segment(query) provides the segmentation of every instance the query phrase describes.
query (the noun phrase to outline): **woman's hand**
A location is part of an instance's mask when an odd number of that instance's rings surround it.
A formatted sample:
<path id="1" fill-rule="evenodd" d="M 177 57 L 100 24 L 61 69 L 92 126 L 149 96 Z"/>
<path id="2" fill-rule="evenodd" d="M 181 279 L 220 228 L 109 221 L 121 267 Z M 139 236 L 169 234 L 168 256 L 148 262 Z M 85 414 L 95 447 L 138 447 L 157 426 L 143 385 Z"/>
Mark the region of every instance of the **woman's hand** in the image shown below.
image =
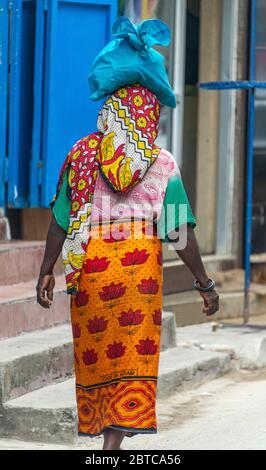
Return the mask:
<path id="1" fill-rule="evenodd" d="M 199 282 L 202 287 L 207 287 L 209 283 L 209 278 L 204 267 L 200 253 L 198 244 L 197 240 L 195 236 L 194 229 L 189 225 L 187 225 L 187 243 L 185 247 L 181 250 L 176 250 L 178 254 L 183 261 L 190 270 L 191 272 Z M 219 309 L 219 297 L 216 290 L 206 291 L 208 292 L 200 291 L 199 292 L 204 301 L 204 305 L 201 311 L 208 316 L 215 314 Z"/>
<path id="2" fill-rule="evenodd" d="M 47 274 L 45 275 L 40 275 L 36 288 L 37 294 L 37 301 L 42 307 L 46 308 L 50 308 L 51 305 L 53 300 L 53 290 L 55 286 L 55 279 L 53 275 L 54 274 Z"/>
<path id="3" fill-rule="evenodd" d="M 45 251 L 43 260 L 40 271 L 39 277 L 36 288 L 37 294 L 37 301 L 42 307 L 46 308 L 50 308 L 53 298 L 53 291 L 55 284 L 55 279 L 53 273 L 54 266 L 59 255 L 62 249 L 63 244 L 66 237 L 66 233 L 57 223 L 53 214 L 51 220 L 47 236 Z"/>
<path id="4" fill-rule="evenodd" d="M 202 308 L 202 312 L 207 314 L 205 315 L 209 316 L 215 314 L 219 309 L 219 296 L 215 290 L 211 290 L 213 291 L 204 292 L 200 291 L 199 292 L 204 301 L 204 307 Z"/>

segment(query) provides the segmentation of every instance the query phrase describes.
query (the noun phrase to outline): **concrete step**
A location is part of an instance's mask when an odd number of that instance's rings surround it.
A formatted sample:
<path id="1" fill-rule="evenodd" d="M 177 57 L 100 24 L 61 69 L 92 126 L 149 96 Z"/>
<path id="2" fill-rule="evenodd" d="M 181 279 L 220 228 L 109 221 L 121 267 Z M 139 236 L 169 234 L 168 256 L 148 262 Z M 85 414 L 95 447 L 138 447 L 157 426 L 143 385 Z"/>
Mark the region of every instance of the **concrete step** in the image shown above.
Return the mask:
<path id="1" fill-rule="evenodd" d="M 231 370 L 232 366 L 230 354 L 226 352 L 212 351 L 200 351 L 193 348 L 189 349 L 185 347 L 177 346 L 175 348 L 164 351 L 160 356 L 158 387 L 157 394 L 158 398 L 166 398 L 177 391 L 181 391 L 195 387 L 207 381 L 222 375 Z"/>
<path id="2" fill-rule="evenodd" d="M 21 282 L 26 282 L 33 279 L 37 280 L 44 252 L 45 242 L 39 241 L 10 240 L 12 241 L 0 241 L 0 264 L 1 268 L 0 275 L 0 285 L 4 286 L 12 284 L 17 284 Z M 63 264 L 60 256 L 55 266 L 55 274 L 63 274 Z"/>
<path id="3" fill-rule="evenodd" d="M 75 379 L 71 378 L 60 383 L 52 384 L 19 397 L 5 403 L 2 412 L 0 419 L 0 433 L 1 437 L 14 437 L 27 440 L 50 442 L 66 442 L 71 443 L 75 442 L 76 433 L 76 414 Z"/>
<path id="4" fill-rule="evenodd" d="M 1 437 L 9 437 L 27 440 L 60 443 L 66 442 L 71 443 L 76 442 L 77 434 L 76 400 L 75 391 L 75 378 L 47 386 L 4 403 L 0 420 Z M 158 398 L 167 397 L 177 390 L 183 390 L 197 386 L 205 381 L 219 376 L 230 370 L 231 364 L 229 354 L 218 352 L 191 350 L 180 347 L 176 347 L 160 353 L 160 361 L 158 387 Z"/>
<path id="5" fill-rule="evenodd" d="M 163 351 L 169 348 L 172 348 L 176 346 L 176 325 L 175 316 L 172 311 L 167 311 L 163 310 L 162 315 L 162 324 L 160 342 L 160 347 L 161 351 Z"/>
<path id="6" fill-rule="evenodd" d="M 73 343 L 72 332 L 70 323 L 26 334 L 5 340 L 0 341 L 0 403 L 17 397 L 50 384 L 56 380 L 60 380 L 73 375 Z M 163 312 L 161 340 L 161 350 L 172 348 L 176 345 L 176 327 L 174 315 L 170 312 Z"/>
<path id="7" fill-rule="evenodd" d="M 203 300 L 196 290 L 164 296 L 163 301 L 164 309 L 174 312 L 177 326 L 184 326 L 194 324 L 205 323 L 211 321 L 231 318 L 235 318 L 243 316 L 244 295 L 243 291 L 229 292 L 219 292 L 220 299 L 219 304 L 219 312 L 216 313 L 214 317 L 206 317 L 206 315 L 202 313 Z M 250 292 L 250 315 L 259 315 L 266 310 L 266 296 L 261 295 L 262 289 L 259 292 L 254 290 Z"/>
<path id="8" fill-rule="evenodd" d="M 170 244 L 164 244 L 163 249 L 163 258 L 164 276 L 163 291 L 164 295 L 186 291 L 190 289 L 193 284 L 194 277 L 187 267 L 186 267 L 181 259 L 177 257 L 176 252 Z M 222 272 L 234 271 L 237 264 L 237 260 L 235 256 L 217 255 L 203 255 L 203 261 L 207 271 L 211 277 L 218 281 L 223 279 L 223 276 L 216 276 Z"/>
<path id="9" fill-rule="evenodd" d="M 251 291 L 257 295 L 259 297 L 265 298 L 266 296 L 266 284 L 262 284 L 256 283 L 251 282 L 250 287 Z"/>
<path id="10" fill-rule="evenodd" d="M 258 253 L 260 254 L 255 254 L 251 255 L 250 259 L 251 263 L 251 278 L 253 282 L 260 283 L 266 285 L 266 253 Z"/>
<path id="11" fill-rule="evenodd" d="M 0 299 L 0 339 L 9 338 L 16 336 L 23 332 L 30 332 L 41 328 L 45 328 L 60 324 L 69 320 L 69 313 L 70 297 L 65 293 L 66 288 L 64 275 L 56 276 L 56 285 L 54 291 L 54 299 L 52 307 L 48 310 L 41 307 L 36 301 L 36 286 L 37 280 L 33 280 L 12 285 L 7 285 L 1 290 Z"/>
<path id="12" fill-rule="evenodd" d="M 0 241 L 5 241 L 10 240 L 11 236 L 10 224 L 9 223 L 8 218 L 4 216 L 4 212 L 3 208 L 0 208 Z"/>
<path id="13" fill-rule="evenodd" d="M 0 341 L 0 403 L 22 395 L 50 384 L 54 381 L 73 375 L 73 354 L 72 333 L 70 323 L 63 325 L 31 333 L 27 333 L 14 338 Z"/>
<path id="14" fill-rule="evenodd" d="M 177 345 L 181 347 L 196 348 L 201 351 L 203 350 L 225 352 L 229 354 L 237 363 L 238 367 L 245 369 L 254 369 L 266 367 L 266 325 L 253 323 L 246 325 L 228 322 L 220 323 L 213 322 L 213 324 L 192 325 L 187 327 L 177 328 Z"/>

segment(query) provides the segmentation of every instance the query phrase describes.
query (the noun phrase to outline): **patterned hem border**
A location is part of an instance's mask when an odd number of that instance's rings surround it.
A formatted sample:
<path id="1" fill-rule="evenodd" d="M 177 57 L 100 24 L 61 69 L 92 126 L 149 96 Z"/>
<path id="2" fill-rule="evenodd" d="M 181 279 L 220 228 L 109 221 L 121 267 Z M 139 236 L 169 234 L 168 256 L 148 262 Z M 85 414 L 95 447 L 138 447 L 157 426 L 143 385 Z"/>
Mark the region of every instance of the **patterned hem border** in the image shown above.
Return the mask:
<path id="1" fill-rule="evenodd" d="M 157 429 L 153 428 L 142 429 L 140 428 L 129 428 L 121 426 L 114 425 L 110 425 L 109 427 L 115 429 L 129 432 L 136 433 L 144 433 L 157 434 Z"/>
<path id="2" fill-rule="evenodd" d="M 131 428 L 115 425 L 112 425 L 108 426 L 97 433 L 93 434 L 90 433 L 78 432 L 78 436 L 96 437 L 101 435 L 102 434 L 103 434 L 106 429 L 110 428 L 123 431 L 130 432 L 137 434 L 157 434 L 157 429 L 155 428 L 149 428 L 145 429 L 137 428 Z"/>
<path id="3" fill-rule="evenodd" d="M 80 389 L 86 391 L 87 391 L 106 386 L 121 382 L 134 381 L 149 381 L 153 382 L 157 384 L 158 378 L 158 376 L 124 376 L 119 378 L 108 381 L 90 385 L 86 386 L 81 384 L 76 383 L 76 389 Z"/>

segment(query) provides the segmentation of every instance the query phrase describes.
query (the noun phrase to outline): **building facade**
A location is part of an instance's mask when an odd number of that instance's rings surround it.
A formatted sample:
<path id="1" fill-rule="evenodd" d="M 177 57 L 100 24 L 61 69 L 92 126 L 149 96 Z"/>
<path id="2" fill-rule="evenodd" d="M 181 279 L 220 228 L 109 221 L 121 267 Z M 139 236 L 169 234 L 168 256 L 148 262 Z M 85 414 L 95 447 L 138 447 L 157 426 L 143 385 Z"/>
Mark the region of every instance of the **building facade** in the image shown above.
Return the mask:
<path id="1" fill-rule="evenodd" d="M 162 0 L 141 2 L 133 0 L 126 2 L 120 1 L 120 12 L 126 14 L 136 21 L 150 17 L 160 17 L 170 25 L 173 35 L 171 47 L 165 52 L 169 76 L 177 98 L 177 108 L 173 110 L 162 110 L 162 131 L 159 139 L 161 144 L 167 146 L 173 153 L 181 169 L 190 200 L 198 220 L 197 235 L 202 253 L 215 262 L 215 266 L 220 267 L 218 260 L 237 266 L 241 266 L 243 245 L 246 134 L 246 122 L 247 114 L 245 93 L 233 90 L 219 91 L 207 91 L 199 89 L 198 82 L 237 80 L 248 80 L 249 17 L 250 2 L 246 0 L 175 0 L 166 2 Z M 176 256 L 167 249 L 165 258 L 171 260 Z"/>
<path id="2" fill-rule="evenodd" d="M 161 48 L 178 106 L 173 110 L 162 108 L 161 127 L 158 144 L 168 148 L 177 159 L 192 206 L 198 220 L 196 231 L 202 253 L 214 269 L 222 269 L 227 266 L 242 266 L 244 211 L 247 112 L 246 92 L 237 90 L 209 91 L 199 89 L 198 82 L 237 80 L 248 80 L 250 0 L 114 0 L 77 1 L 23 0 L 11 2 L 0 0 L 0 40 L 4 58 L 0 64 L 0 100 L 2 112 L 0 124 L 0 162 L 2 222 L 2 238 L 9 234 L 5 228 L 10 225 L 11 237 L 32 240 L 44 239 L 50 218 L 48 203 L 54 191 L 58 172 L 66 151 L 80 137 L 92 131 L 100 104 L 88 101 L 87 75 L 90 63 L 98 51 L 111 38 L 111 23 L 117 15 L 125 14 L 135 22 L 157 17 L 168 23 L 172 31 L 172 40 L 170 48 Z M 253 253 L 263 252 L 266 248 L 266 232 L 265 213 L 266 143 L 264 127 L 266 104 L 265 89 L 256 92 L 256 114 L 254 148 Z M 265 80 L 266 69 L 265 0 L 257 0 L 257 21 L 256 74 L 258 80 Z M 176 257 L 172 250 L 165 250 L 165 260 L 171 265 Z M 14 7 L 18 9 L 20 15 L 17 19 Z"/>

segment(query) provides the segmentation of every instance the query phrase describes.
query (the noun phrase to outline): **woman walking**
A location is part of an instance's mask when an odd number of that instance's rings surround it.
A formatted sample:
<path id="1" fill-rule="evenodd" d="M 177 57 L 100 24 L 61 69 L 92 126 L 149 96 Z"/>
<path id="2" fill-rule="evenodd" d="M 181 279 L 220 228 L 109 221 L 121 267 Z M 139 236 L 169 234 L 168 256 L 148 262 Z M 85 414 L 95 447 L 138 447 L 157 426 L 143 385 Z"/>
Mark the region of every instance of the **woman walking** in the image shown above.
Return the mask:
<path id="1" fill-rule="evenodd" d="M 214 282 L 209 279 L 202 262 L 194 232 L 196 220 L 191 210 L 179 169 L 172 154 L 154 144 L 158 133 L 161 102 L 173 106 L 173 96 L 160 55 L 149 46 L 156 44 L 166 45 L 169 41 L 169 30 L 160 20 L 149 20 L 136 27 L 124 16 L 115 22 L 113 29 L 116 39 L 100 53 L 92 67 L 90 78 L 93 99 L 107 98 L 98 114 L 97 131 L 82 138 L 71 148 L 61 169 L 56 193 L 51 203 L 52 218 L 47 237 L 45 253 L 37 286 L 37 300 L 44 308 L 49 308 L 52 301 L 54 284 L 53 267 L 62 249 L 68 295 L 70 293 L 79 435 L 94 436 L 104 433 L 104 449 L 119 449 L 125 435 L 157 432 L 156 409 L 156 392 L 158 373 L 162 311 L 162 243 L 180 238 L 181 229 L 185 228 L 186 242 L 182 247 L 176 246 L 176 251 L 195 276 L 195 285 L 204 299 L 204 311 L 208 316 L 218 311 L 218 296 L 214 290 Z M 131 54 L 126 64 L 122 59 L 128 48 Z M 117 74 L 117 66 L 123 67 L 124 74 Z M 153 75 L 157 66 L 157 80 Z M 108 60 L 112 65 L 108 70 Z M 136 59 L 138 74 L 136 78 Z"/>

